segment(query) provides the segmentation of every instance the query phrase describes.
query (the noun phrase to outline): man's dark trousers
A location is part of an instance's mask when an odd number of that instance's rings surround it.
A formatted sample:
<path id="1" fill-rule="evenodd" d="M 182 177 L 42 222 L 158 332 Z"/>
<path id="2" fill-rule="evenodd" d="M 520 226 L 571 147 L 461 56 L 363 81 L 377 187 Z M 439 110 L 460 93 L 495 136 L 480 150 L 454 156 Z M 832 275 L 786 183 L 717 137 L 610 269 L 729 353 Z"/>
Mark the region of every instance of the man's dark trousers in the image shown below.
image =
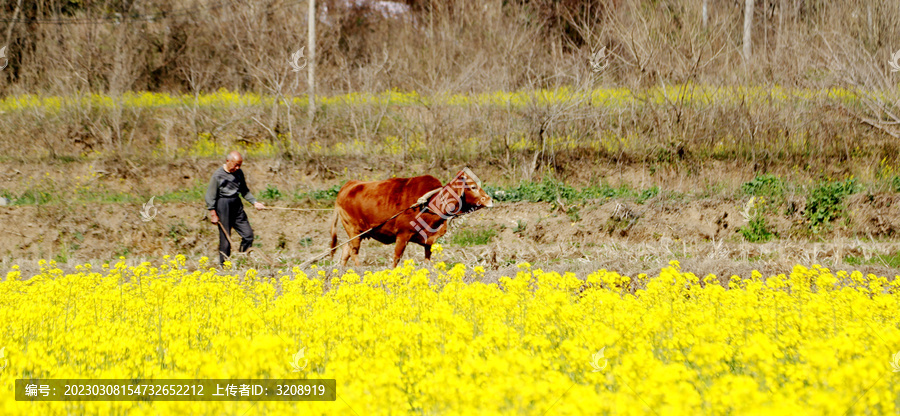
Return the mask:
<path id="1" fill-rule="evenodd" d="M 226 232 L 230 233 L 233 227 L 241 237 L 240 251 L 244 252 L 251 247 L 254 237 L 253 232 L 239 196 L 232 198 L 219 198 L 216 202 L 216 213 L 222 225 L 219 229 L 220 242 L 219 245 L 219 252 L 220 264 L 222 264 L 231 253 L 231 246 L 225 233 Z M 223 227 L 225 232 L 221 231 Z"/>

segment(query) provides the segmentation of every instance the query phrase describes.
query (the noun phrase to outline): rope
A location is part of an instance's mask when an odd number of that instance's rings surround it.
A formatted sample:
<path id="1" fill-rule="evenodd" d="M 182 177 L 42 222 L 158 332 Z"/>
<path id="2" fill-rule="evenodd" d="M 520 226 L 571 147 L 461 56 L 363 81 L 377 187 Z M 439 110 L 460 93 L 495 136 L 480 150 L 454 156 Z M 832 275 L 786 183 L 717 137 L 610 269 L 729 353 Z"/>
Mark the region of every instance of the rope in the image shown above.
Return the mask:
<path id="1" fill-rule="evenodd" d="M 412 205 L 399 211 L 386 220 L 352 237 L 333 248 L 330 248 L 322 253 L 307 260 L 299 266 L 302 269 L 332 253 L 338 248 L 345 245 L 394 219 L 405 212 L 416 207 L 426 205 L 432 196 L 433 196 L 445 187 L 442 186 L 426 193 L 421 197 Z M 332 210 L 330 209 L 311 209 L 297 208 L 275 207 L 266 207 L 263 209 L 274 209 L 304 211 L 309 211 Z M 217 224 L 225 235 L 231 246 L 234 247 L 234 245 L 228 233 L 227 234 L 220 220 Z M 270 260 L 266 258 L 265 259 L 274 267 L 274 263 Z M 248 253 L 251 251 L 248 248 Z M 224 257 L 230 257 L 226 255 Z"/>
<path id="2" fill-rule="evenodd" d="M 334 209 L 332 208 L 315 209 L 307 208 L 300 208 L 278 207 L 271 207 L 267 206 L 262 209 L 265 210 L 272 209 L 283 210 L 304 211 L 330 211 Z"/>
<path id="3" fill-rule="evenodd" d="M 418 199 L 416 203 L 398 212 L 388 219 L 379 224 L 368 229 L 352 237 L 333 248 L 330 248 L 321 254 L 311 258 L 306 261 L 298 267 L 302 268 L 306 267 L 312 263 L 317 261 L 334 252 L 338 248 L 360 237 L 376 228 L 380 227 L 405 212 L 416 207 L 427 204 L 429 199 L 444 187 L 442 187 L 434 190 L 430 191 Z"/>

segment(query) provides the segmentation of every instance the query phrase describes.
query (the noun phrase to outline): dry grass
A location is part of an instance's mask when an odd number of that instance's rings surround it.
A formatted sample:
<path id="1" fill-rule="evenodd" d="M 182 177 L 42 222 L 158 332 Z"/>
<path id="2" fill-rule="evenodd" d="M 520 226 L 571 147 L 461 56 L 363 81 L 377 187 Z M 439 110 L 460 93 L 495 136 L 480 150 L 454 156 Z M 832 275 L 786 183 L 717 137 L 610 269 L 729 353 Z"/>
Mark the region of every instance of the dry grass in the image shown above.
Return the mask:
<path id="1" fill-rule="evenodd" d="M 419 102 L 325 105 L 311 121 L 305 115 L 305 73 L 294 73 L 287 60 L 304 43 L 306 3 L 283 0 L 265 0 L 248 5 L 233 3 L 195 3 L 178 0 L 100 4 L 34 0 L 18 12 L 19 24 L 0 23 L 0 33 L 9 32 L 9 66 L 0 73 L 0 94 L 8 99 L 27 93 L 73 100 L 77 103 L 56 111 L 42 106 L 0 113 L 1 152 L 18 161 L 39 158 L 129 158 L 155 153 L 163 159 L 178 159 L 200 139 L 218 146 L 268 146 L 271 154 L 326 165 L 328 156 L 353 157 L 372 163 L 419 161 L 451 165 L 477 158 L 501 165 L 511 179 L 533 179 L 548 172 L 565 173 L 572 161 L 673 166 L 688 171 L 710 159 L 746 161 L 759 171 L 799 169 L 832 176 L 857 175 L 883 160 L 897 166 L 895 118 L 898 100 L 887 63 L 900 33 L 900 4 L 871 0 L 849 3 L 823 1 L 756 1 L 753 59 L 744 60 L 741 53 L 742 4 L 711 0 L 708 24 L 701 24 L 701 0 L 684 2 L 643 0 L 439 2 L 408 0 L 412 13 L 407 20 L 391 20 L 366 7 L 348 8 L 327 0 L 328 18 L 319 24 L 318 92 L 326 96 L 391 90 L 418 91 Z M 631 97 L 619 105 L 587 105 L 585 98 L 514 106 L 477 101 L 455 106 L 438 98 L 452 94 L 495 94 L 514 91 L 536 100 L 546 90 L 582 94 L 625 91 Z M 130 91 L 166 92 L 179 99 L 177 104 L 157 107 L 130 106 L 124 94 Z M 244 96 L 264 97 L 253 105 L 209 106 L 202 98 L 222 88 Z M 115 22 L 115 12 L 135 18 L 169 12 L 168 17 Z M 603 49 L 603 71 L 592 72 L 590 58 Z M 51 24 L 58 19 L 83 19 L 97 24 Z M 102 105 L 77 98 L 99 93 Z M 0 11 L 12 17 L 16 7 L 10 1 Z M 716 96 L 719 88 L 730 89 L 729 97 Z M 828 96 L 835 88 L 848 94 Z"/>
<path id="2" fill-rule="evenodd" d="M 554 98 L 539 90 L 525 90 L 517 94 L 453 95 L 394 94 L 394 98 L 358 103 L 348 102 L 353 96 L 326 98 L 311 132 L 304 114 L 296 104 L 286 105 L 276 97 L 222 93 L 199 97 L 212 103 L 193 105 L 177 95 L 174 104 L 154 104 L 174 96 L 96 96 L 55 105 L 60 100 L 47 96 L 42 104 L 26 105 L 7 99 L 0 117 L 0 135 L 10 138 L 0 145 L 0 150 L 7 159 L 25 162 L 41 160 L 153 159 L 156 163 L 188 158 L 217 158 L 229 148 L 239 146 L 254 156 L 281 158 L 320 165 L 330 165 L 335 158 L 358 160 L 370 165 L 421 162 L 452 165 L 482 161 L 500 167 L 509 180 L 534 180 L 549 172 L 566 179 L 586 164 L 641 165 L 660 170 L 674 169 L 691 175 L 711 160 L 744 162 L 760 173 L 802 171 L 814 177 L 874 177 L 877 169 L 899 169 L 898 142 L 882 129 L 861 121 L 855 113 L 871 111 L 860 100 L 860 90 L 816 90 L 768 88 L 717 88 L 688 84 L 684 86 L 630 91 L 617 89 L 553 90 Z"/>
<path id="3" fill-rule="evenodd" d="M 319 88 L 327 94 L 344 91 L 379 91 L 392 88 L 425 92 L 514 90 L 574 83 L 592 52 L 604 46 L 610 52 L 611 64 L 601 81 L 634 88 L 695 81 L 717 85 L 766 84 L 820 88 L 829 81 L 835 45 L 843 44 L 884 64 L 898 45 L 889 44 L 900 36 L 900 4 L 875 0 L 853 2 L 764 0 L 755 2 L 752 59 L 745 63 L 742 54 L 743 1 L 710 0 L 708 25 L 702 26 L 701 1 L 601 0 L 579 1 L 522 0 L 485 2 L 406 0 L 413 10 L 407 19 L 387 19 L 368 7 L 345 8 L 336 0 L 323 0 L 319 6 L 328 8 L 327 21 L 318 22 Z M 8 34 L 10 66 L 0 74 L 0 91 L 13 94 L 38 92 L 63 95 L 86 91 L 115 93 L 130 90 L 197 92 L 225 89 L 283 94 L 303 93 L 305 86 L 301 74 L 294 74 L 286 63 L 292 53 L 305 44 L 306 3 L 287 0 L 266 0 L 247 3 L 176 0 L 145 2 L 66 2 L 58 0 L 30 0 L 16 16 L 21 23 L 0 22 L 0 34 Z M 0 6 L 0 16 L 10 20 L 16 10 L 16 1 Z"/>

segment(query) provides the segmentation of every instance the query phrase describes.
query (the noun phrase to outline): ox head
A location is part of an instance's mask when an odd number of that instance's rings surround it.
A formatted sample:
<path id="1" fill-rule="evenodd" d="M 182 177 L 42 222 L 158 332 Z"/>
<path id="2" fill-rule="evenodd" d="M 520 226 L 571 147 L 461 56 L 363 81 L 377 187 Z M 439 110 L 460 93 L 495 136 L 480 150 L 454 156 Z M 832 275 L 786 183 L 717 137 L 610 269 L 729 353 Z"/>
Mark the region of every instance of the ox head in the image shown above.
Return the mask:
<path id="1" fill-rule="evenodd" d="M 486 207 L 493 207 L 492 199 L 481 186 L 481 180 L 469 169 L 464 167 L 454 178 L 450 183 L 446 185 L 434 196 L 429 203 L 429 209 L 436 213 L 449 218 L 465 214 Z"/>
<path id="2" fill-rule="evenodd" d="M 487 207 L 493 207 L 492 198 L 482 189 L 480 180 L 468 168 L 464 168 L 454 178 L 451 182 L 439 189 L 428 193 L 422 198 L 427 198 L 434 192 L 428 201 L 427 209 L 446 220 Z M 429 241 L 429 231 L 434 237 L 441 229 L 441 225 L 434 229 L 435 224 L 429 224 L 419 217 L 409 223 L 420 234 L 423 240 Z"/>

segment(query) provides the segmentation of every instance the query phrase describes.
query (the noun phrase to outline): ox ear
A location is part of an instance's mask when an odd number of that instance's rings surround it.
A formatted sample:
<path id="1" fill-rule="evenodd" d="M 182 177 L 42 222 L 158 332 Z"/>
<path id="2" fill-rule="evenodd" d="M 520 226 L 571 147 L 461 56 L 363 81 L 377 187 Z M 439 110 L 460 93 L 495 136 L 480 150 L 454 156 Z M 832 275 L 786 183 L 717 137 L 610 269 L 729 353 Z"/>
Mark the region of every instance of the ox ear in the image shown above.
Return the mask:
<path id="1" fill-rule="evenodd" d="M 482 182 L 468 167 L 464 167 L 462 171 L 457 175 L 460 176 L 460 175 L 473 180 L 478 187 L 479 188 L 483 187 L 482 186 Z"/>

